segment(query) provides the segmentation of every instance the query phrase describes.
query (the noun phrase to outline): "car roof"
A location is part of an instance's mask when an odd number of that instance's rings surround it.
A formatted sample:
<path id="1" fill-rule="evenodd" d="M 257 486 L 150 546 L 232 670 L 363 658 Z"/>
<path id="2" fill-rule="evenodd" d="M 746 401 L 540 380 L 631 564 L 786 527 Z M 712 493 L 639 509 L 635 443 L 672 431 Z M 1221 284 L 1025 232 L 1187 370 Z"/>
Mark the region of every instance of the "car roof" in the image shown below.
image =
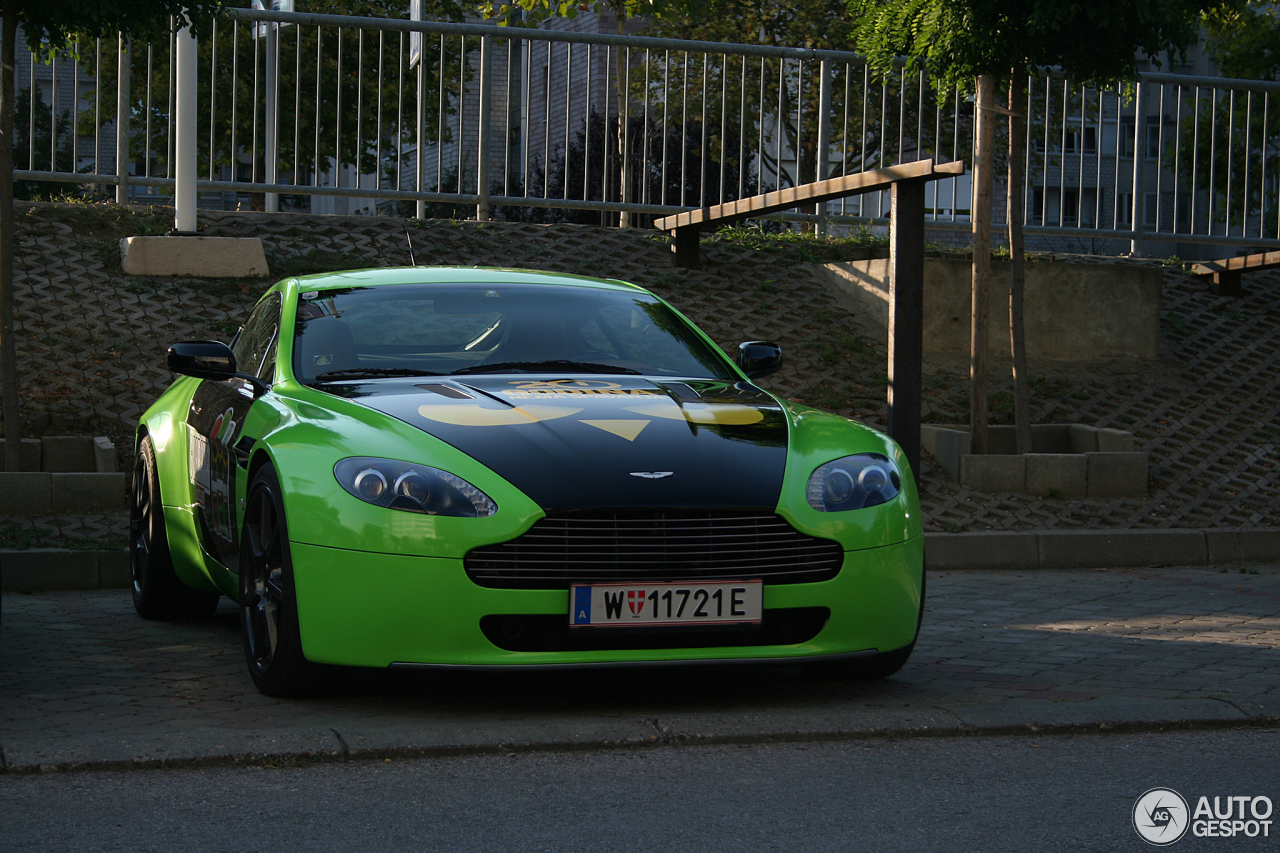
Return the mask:
<path id="1" fill-rule="evenodd" d="M 642 288 L 626 282 L 559 273 L 517 269 L 453 266 L 414 266 L 341 271 L 296 277 L 293 281 L 301 291 L 418 283 L 477 284 L 531 284 L 564 285 L 636 292 L 647 292 Z"/>

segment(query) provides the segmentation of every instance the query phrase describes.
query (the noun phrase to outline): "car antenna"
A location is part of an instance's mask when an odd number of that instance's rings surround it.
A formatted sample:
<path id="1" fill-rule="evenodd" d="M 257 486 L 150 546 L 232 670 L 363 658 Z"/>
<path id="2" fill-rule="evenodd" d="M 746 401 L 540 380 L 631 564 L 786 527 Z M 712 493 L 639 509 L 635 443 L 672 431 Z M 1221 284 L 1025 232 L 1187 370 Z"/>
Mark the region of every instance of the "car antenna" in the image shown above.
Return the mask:
<path id="1" fill-rule="evenodd" d="M 411 236 L 409 230 L 407 217 L 404 222 L 404 226 L 410 257 L 411 266 L 416 266 L 416 262 L 414 254 L 414 250 Z"/>

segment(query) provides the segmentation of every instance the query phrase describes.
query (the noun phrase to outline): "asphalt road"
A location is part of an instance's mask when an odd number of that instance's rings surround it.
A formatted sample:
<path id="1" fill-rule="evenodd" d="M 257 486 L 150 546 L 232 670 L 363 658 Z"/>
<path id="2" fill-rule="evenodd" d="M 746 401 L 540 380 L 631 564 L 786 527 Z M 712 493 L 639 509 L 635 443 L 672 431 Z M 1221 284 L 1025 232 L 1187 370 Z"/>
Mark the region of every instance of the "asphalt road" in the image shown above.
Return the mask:
<path id="1" fill-rule="evenodd" d="M 1151 787 L 1172 787 L 1194 807 L 1199 797 L 1263 796 L 1280 803 L 1280 730 L 1258 729 L 1101 735 L 874 739 L 834 742 L 535 753 L 297 766 L 281 764 L 235 768 L 0 776 L 0 802 L 4 828 L 0 851 L 155 851 L 577 851 L 1116 851 L 1149 849 L 1134 830 L 1130 818 L 1136 799 Z M 1279 814 L 1268 837 L 1197 838 L 1190 832 L 1170 849 L 1180 851 L 1260 851 L 1276 849 Z"/>

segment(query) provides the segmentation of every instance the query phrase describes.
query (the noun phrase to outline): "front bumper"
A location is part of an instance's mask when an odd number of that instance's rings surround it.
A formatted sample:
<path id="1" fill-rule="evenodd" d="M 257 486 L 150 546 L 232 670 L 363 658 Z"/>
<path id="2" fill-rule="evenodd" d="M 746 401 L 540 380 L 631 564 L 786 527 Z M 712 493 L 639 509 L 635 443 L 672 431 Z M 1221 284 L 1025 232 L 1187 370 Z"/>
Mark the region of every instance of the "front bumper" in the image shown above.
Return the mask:
<path id="1" fill-rule="evenodd" d="M 631 649 L 601 648 L 571 651 L 517 651 L 501 648 L 485 637 L 480 620 L 496 615 L 560 615 L 568 622 L 568 590 L 490 590 L 468 580 L 461 560 L 370 553 L 291 543 L 303 652 L 313 662 L 360 666 L 425 665 L 455 667 L 524 666 L 703 660 L 732 661 L 795 659 L 897 649 L 911 643 L 917 630 L 923 570 L 923 536 L 899 544 L 845 553 L 842 569 L 835 579 L 814 583 L 765 586 L 764 595 L 766 617 L 769 610 L 827 608 L 831 615 L 812 638 L 798 643 Z"/>

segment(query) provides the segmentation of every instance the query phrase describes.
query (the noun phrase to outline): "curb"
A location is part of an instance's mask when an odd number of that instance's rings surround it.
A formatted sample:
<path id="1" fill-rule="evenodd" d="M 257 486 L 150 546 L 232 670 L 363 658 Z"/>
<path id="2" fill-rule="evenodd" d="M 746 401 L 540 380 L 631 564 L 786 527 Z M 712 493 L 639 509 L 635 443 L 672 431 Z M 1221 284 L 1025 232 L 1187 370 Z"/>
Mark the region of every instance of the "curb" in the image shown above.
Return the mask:
<path id="1" fill-rule="evenodd" d="M 999 570 L 1140 568 L 1164 566 L 1213 566 L 1280 562 L 1280 528 L 1242 528 L 1232 529 L 1050 530 L 1023 532 L 925 533 L 925 556 L 931 570 Z M 129 557 L 126 551 L 86 551 L 52 548 L 19 550 L 0 549 L 0 591 L 121 589 L 130 587 Z"/>
<path id="2" fill-rule="evenodd" d="M 842 725 L 805 727 L 785 724 L 763 727 L 717 714 L 638 721 L 584 736 L 569 724 L 534 741 L 524 739 L 527 731 L 492 732 L 490 737 L 463 741 L 442 731 L 426 735 L 420 726 L 380 728 L 374 733 L 324 727 L 284 733 L 265 749 L 260 737 L 246 735 L 236 744 L 236 735 L 225 730 L 192 731 L 178 744 L 170 737 L 144 742 L 76 743 L 0 749 L 0 774 L 25 775 L 87 771 L 105 771 L 404 760 L 492 754 L 587 752 L 658 747 L 830 742 L 895 738 L 1058 735 L 1155 732 L 1275 726 L 1280 720 L 1280 705 L 1264 697 L 1238 697 L 1234 699 L 1098 700 L 1083 702 L 1049 702 L 1033 700 L 997 704 L 862 710 Z"/>
<path id="3" fill-rule="evenodd" d="M 1129 568 L 1167 566 L 1208 566 L 1280 562 L 1280 528 L 1219 529 L 1047 530 L 1023 532 L 990 532 L 924 535 L 927 567 L 937 570 L 989 569 L 1064 569 Z"/>
<path id="4" fill-rule="evenodd" d="M 31 591 L 57 591 L 103 589 L 125 589 L 131 586 L 130 565 L 128 551 L 103 551 L 48 548 L 34 548 L 21 550 L 0 549 L 0 592 Z"/>

